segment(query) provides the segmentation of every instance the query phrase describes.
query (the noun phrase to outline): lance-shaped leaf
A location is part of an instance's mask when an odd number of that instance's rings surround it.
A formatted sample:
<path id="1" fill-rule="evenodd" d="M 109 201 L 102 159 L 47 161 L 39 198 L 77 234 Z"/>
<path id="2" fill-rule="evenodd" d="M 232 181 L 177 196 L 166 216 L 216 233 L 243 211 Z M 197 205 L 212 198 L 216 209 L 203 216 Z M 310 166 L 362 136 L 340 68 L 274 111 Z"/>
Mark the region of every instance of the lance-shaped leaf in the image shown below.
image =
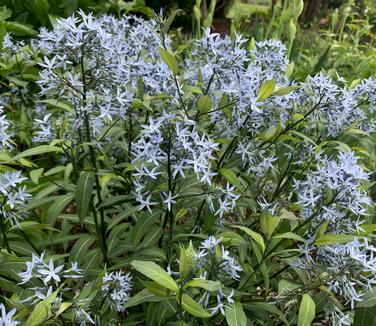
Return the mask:
<path id="1" fill-rule="evenodd" d="M 140 261 L 134 260 L 131 264 L 137 271 L 151 279 L 161 285 L 177 293 L 179 292 L 179 287 L 169 274 L 154 262 L 144 261 Z"/>
<path id="2" fill-rule="evenodd" d="M 206 310 L 187 294 L 183 294 L 182 297 L 182 305 L 183 309 L 193 316 L 201 318 L 208 318 L 212 315 L 208 312 Z"/>
<path id="3" fill-rule="evenodd" d="M 92 197 L 92 193 L 94 185 L 94 176 L 92 172 L 85 172 L 80 175 L 78 181 L 76 191 L 76 197 L 77 213 L 81 222 L 82 223 L 87 215 L 90 204 Z"/>
<path id="4" fill-rule="evenodd" d="M 298 316 L 297 326 L 310 326 L 315 316 L 315 303 L 308 293 L 304 293 L 303 296 L 300 306 Z"/>
<path id="5" fill-rule="evenodd" d="M 260 247 L 263 253 L 265 252 L 266 246 L 263 237 L 258 233 L 248 228 L 247 227 L 234 225 L 233 227 L 241 230 L 244 232 L 254 240 Z"/>
<path id="6" fill-rule="evenodd" d="M 63 150 L 60 148 L 55 146 L 47 145 L 39 145 L 41 146 L 34 147 L 30 149 L 28 149 L 20 153 L 14 157 L 13 156 L 12 161 L 16 161 L 22 158 L 37 155 L 48 153 L 52 152 L 63 153 Z"/>
<path id="7" fill-rule="evenodd" d="M 37 304 L 27 320 L 26 323 L 27 326 L 38 326 L 43 324 L 51 315 L 51 306 L 57 297 L 58 291 L 55 291 L 49 296 L 44 299 L 44 300 Z"/>
<path id="8" fill-rule="evenodd" d="M 160 53 L 162 58 L 164 61 L 169 67 L 175 76 L 178 72 L 178 62 L 174 56 L 175 55 L 173 55 L 164 49 L 162 48 L 160 48 L 158 49 Z"/>
<path id="9" fill-rule="evenodd" d="M 276 81 L 273 79 L 265 82 L 260 88 L 257 101 L 259 102 L 263 102 L 264 101 L 273 94 L 276 85 Z"/>
<path id="10" fill-rule="evenodd" d="M 231 170 L 226 168 L 220 168 L 219 171 L 220 175 L 224 177 L 230 184 L 234 186 L 238 189 L 241 189 L 241 185 L 239 180 L 235 173 Z"/>
<path id="11" fill-rule="evenodd" d="M 221 289 L 222 287 L 221 283 L 218 281 L 214 281 L 199 279 L 194 279 L 186 283 L 186 287 L 197 287 L 202 288 L 208 291 L 217 291 Z"/>
<path id="12" fill-rule="evenodd" d="M 245 313 L 244 312 L 243 308 L 240 302 L 235 302 L 230 306 L 226 306 L 225 308 L 225 312 L 226 320 L 229 326 L 246 326 L 247 322 Z"/>
<path id="13" fill-rule="evenodd" d="M 164 298 L 158 297 L 152 293 L 147 289 L 144 289 L 132 296 L 124 307 L 125 308 L 129 308 L 135 306 L 136 306 L 145 302 L 156 302 L 164 300 Z"/>
<path id="14" fill-rule="evenodd" d="M 213 102 L 210 96 L 208 95 L 202 95 L 198 100 L 198 107 L 199 111 L 201 114 L 206 113 L 212 108 L 213 104 Z"/>
<path id="15" fill-rule="evenodd" d="M 344 234 L 332 234 L 326 233 L 328 234 L 323 234 L 317 238 L 314 244 L 319 246 L 322 245 L 331 245 L 341 243 L 345 243 L 353 241 L 356 238 L 352 235 Z"/>

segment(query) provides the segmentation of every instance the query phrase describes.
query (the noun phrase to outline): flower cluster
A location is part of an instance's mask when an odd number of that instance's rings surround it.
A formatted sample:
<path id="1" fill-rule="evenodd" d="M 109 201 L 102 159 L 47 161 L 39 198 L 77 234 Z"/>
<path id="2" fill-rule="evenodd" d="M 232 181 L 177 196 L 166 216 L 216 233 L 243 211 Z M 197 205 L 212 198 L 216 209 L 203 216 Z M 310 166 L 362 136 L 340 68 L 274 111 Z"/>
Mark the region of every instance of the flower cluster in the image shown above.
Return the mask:
<path id="1" fill-rule="evenodd" d="M 138 91 L 140 84 L 147 94 L 157 94 L 164 90 L 171 89 L 168 66 L 161 60 L 158 50 L 162 45 L 157 30 L 155 20 L 145 21 L 135 17 L 127 17 L 119 20 L 110 16 L 103 16 L 99 18 L 79 12 L 78 16 L 73 16 L 66 19 L 58 19 L 55 27 L 52 31 L 42 28 L 37 40 L 33 43 L 36 50 L 44 54 L 44 60 L 40 64 L 42 69 L 38 83 L 41 88 L 40 94 L 58 98 L 68 103 L 74 109 L 66 114 L 75 131 L 82 129 L 82 115 L 90 115 L 92 132 L 97 136 L 106 124 L 118 118 L 125 119 L 133 98 Z M 169 44 L 168 37 L 164 43 Z"/>
<path id="2" fill-rule="evenodd" d="M 207 272 L 211 273 L 210 277 L 215 279 L 222 280 L 239 280 L 240 276 L 239 273 L 243 270 L 239 264 L 234 258 L 229 255 L 229 251 L 225 249 L 224 245 L 219 246 L 222 240 L 221 238 L 217 239 L 213 236 L 211 236 L 201 243 L 200 250 L 196 255 L 197 265 L 199 269 L 203 269 Z"/>
<path id="3" fill-rule="evenodd" d="M 103 284 L 101 290 L 102 288 L 102 294 L 106 301 L 113 310 L 118 312 L 122 312 L 125 310 L 124 305 L 128 302 L 132 288 L 132 279 L 129 273 L 125 274 L 121 271 L 115 271 L 117 272 L 106 273 L 102 280 Z"/>
<path id="4" fill-rule="evenodd" d="M 11 171 L 7 172 L 0 173 L 0 198 L 1 202 L 0 211 L 0 218 L 4 218 L 12 224 L 16 226 L 21 218 L 22 220 L 22 212 L 27 202 L 32 196 L 26 192 L 26 186 L 22 186 L 22 184 L 27 178 L 21 176 L 21 171 Z"/>
<path id="5" fill-rule="evenodd" d="M 0 325 L 5 326 L 16 326 L 20 324 L 20 323 L 14 320 L 13 319 L 14 314 L 15 316 L 16 310 L 15 308 L 7 312 L 4 305 L 2 304 L 0 304 L 1 313 L 0 318 Z"/>
<path id="6" fill-rule="evenodd" d="M 15 41 L 11 36 L 9 33 L 6 33 L 3 40 L 2 47 L 3 50 L 8 51 L 13 54 L 17 53 L 21 48 L 25 46 L 25 42 L 23 41 Z"/>
<path id="7" fill-rule="evenodd" d="M 373 128 L 367 116 L 368 105 L 363 103 L 371 100 L 375 85 L 371 80 L 351 89 L 341 88 L 333 81 L 322 75 L 308 78 L 305 82 L 290 85 L 287 76 L 288 61 L 286 57 L 286 47 L 278 40 L 269 40 L 255 43 L 253 51 L 245 48 L 246 40 L 240 36 L 223 38 L 206 30 L 203 37 L 193 42 L 190 55 L 179 62 L 179 70 L 184 72 L 174 76 L 160 54 L 158 48 L 168 49 L 172 41 L 161 32 L 162 18 L 148 21 L 135 17 L 116 18 L 108 16 L 95 17 L 80 12 L 75 16 L 58 20 L 53 30 L 42 29 L 33 46 L 43 57 L 39 84 L 41 88 L 40 96 L 56 98 L 69 104 L 63 116 L 55 110 L 38 105 L 35 111 L 35 123 L 34 142 L 49 142 L 56 136 L 83 141 L 84 135 L 88 133 L 96 136 L 95 143 L 110 141 L 113 136 L 107 131 L 119 121 L 129 123 L 127 153 L 134 166 L 134 194 L 141 207 L 150 210 L 159 203 L 165 204 L 168 210 L 185 190 L 175 185 L 195 172 L 202 185 L 208 208 L 221 218 L 233 209 L 240 196 L 231 187 L 221 186 L 216 165 L 224 146 L 215 139 L 226 139 L 234 147 L 231 153 L 242 161 L 240 167 L 246 176 L 259 180 L 275 169 L 277 159 L 276 153 L 264 144 L 269 139 L 290 126 L 292 117 L 304 117 L 309 122 L 304 127 L 307 133 L 315 133 L 318 121 L 325 127 L 325 137 L 333 137 L 351 126 L 366 130 Z M 291 87 L 290 91 L 284 92 L 282 96 L 273 96 L 260 100 L 259 95 L 261 86 L 272 79 L 276 80 L 276 90 Z M 197 112 L 199 96 L 208 95 L 212 107 L 206 112 Z M 124 152 L 115 145 L 109 154 L 118 157 Z M 170 186 L 157 188 L 155 184 L 161 185 L 162 177 Z M 89 131 L 83 124 L 86 118 L 89 122 Z M 140 112 L 144 109 L 148 112 L 145 116 Z"/>
<path id="8" fill-rule="evenodd" d="M 372 95 L 376 90 L 374 80 L 370 79 L 365 81 L 353 89 L 349 89 L 346 87 L 340 87 L 331 79 L 321 73 L 313 77 L 308 77 L 308 80 L 304 83 L 301 91 L 302 96 L 297 100 L 302 103 L 309 104 L 306 113 L 309 112 L 307 116 L 308 129 L 315 129 L 319 125 L 329 137 L 335 137 L 352 126 L 368 132 L 374 130 L 376 125 L 375 117 L 371 113 L 373 108 L 364 109 L 363 104 L 367 102 L 372 103 Z"/>
<path id="9" fill-rule="evenodd" d="M 46 113 L 48 114 L 44 114 L 43 118 L 39 119 L 34 119 L 34 132 L 33 141 L 36 143 L 48 143 L 54 139 L 56 138 L 56 134 L 54 130 L 53 129 L 53 124 L 50 118 L 51 118 L 51 113 Z M 41 110 L 39 111 L 41 115 L 45 112 L 45 110 Z"/>
<path id="10" fill-rule="evenodd" d="M 219 285 L 216 289 L 204 291 L 199 299 L 199 303 L 210 310 L 213 316 L 219 312 L 223 315 L 225 315 L 224 307 L 233 303 L 234 289 L 224 289 L 223 284 L 239 281 L 242 268 L 235 258 L 230 255 L 229 251 L 225 249 L 224 245 L 221 245 L 221 238 L 217 239 L 213 236 L 211 236 L 202 242 L 199 248 L 200 250 L 197 252 L 190 246 L 192 263 L 191 270 L 188 276 L 188 279 L 199 280 L 207 280 Z M 168 270 L 168 274 L 175 276 L 181 280 L 187 281 L 186 276 L 180 275 L 180 273 L 172 271 L 169 265 Z"/>
<path id="11" fill-rule="evenodd" d="M 26 261 L 26 271 L 17 273 L 21 280 L 19 284 L 25 284 L 33 280 L 38 282 L 39 286 L 31 288 L 29 289 L 34 293 L 22 301 L 34 305 L 35 305 L 49 296 L 61 285 L 64 279 L 77 279 L 82 277 L 82 270 L 78 268 L 77 263 L 72 262 L 68 269 L 63 265 L 56 265 L 52 258 L 49 259 L 48 264 L 45 260 L 45 253 L 43 253 L 39 256 L 33 253 L 31 261 Z"/>
<path id="12" fill-rule="evenodd" d="M 132 145 L 135 167 L 134 180 L 136 198 L 140 205 L 140 209 L 146 207 L 150 212 L 150 206 L 157 203 L 152 201 L 153 194 L 157 192 L 156 200 L 161 196 L 169 211 L 177 194 L 172 194 L 170 189 L 163 194 L 157 191 L 153 184 L 158 184 L 163 176 L 171 184 L 180 178 L 185 179 L 193 172 L 207 189 L 215 183 L 211 180 L 218 175 L 212 168 L 211 163 L 218 148 L 218 144 L 213 142 L 204 134 L 199 132 L 194 121 L 185 119 L 184 116 L 164 112 L 160 118 L 156 119 L 149 118 L 149 125 L 142 125 L 140 138 Z M 227 184 L 227 188 L 215 188 L 207 191 L 207 199 L 210 208 L 222 217 L 225 212 L 231 211 L 240 195 L 234 194 L 234 188 Z M 219 207 L 217 210 L 212 202 L 213 197 L 217 200 Z"/>
<path id="13" fill-rule="evenodd" d="M 6 149 L 10 150 L 13 146 L 11 136 L 12 138 L 12 134 L 10 131 L 11 123 L 3 112 L 2 108 L 0 106 L 0 150 Z"/>
<path id="14" fill-rule="evenodd" d="M 306 247 L 303 251 L 305 257 L 300 259 L 296 266 L 302 269 L 307 270 L 313 279 L 321 279 L 325 274 L 324 280 L 331 291 L 346 299 L 346 304 L 350 303 L 351 309 L 354 309 L 355 303 L 363 300 L 364 293 L 368 290 L 372 290 L 372 286 L 376 283 L 376 249 L 373 245 L 369 243 L 366 237 L 359 237 L 348 243 L 344 244 Z M 347 318 L 339 311 L 337 302 L 333 302 L 327 308 L 327 314 L 329 319 L 337 320 L 337 325 L 346 325 Z"/>
<path id="15" fill-rule="evenodd" d="M 353 152 L 339 152 L 337 159 L 331 159 L 317 155 L 317 169 L 307 174 L 304 180 L 295 180 L 294 190 L 298 198 L 298 202 L 302 208 L 301 214 L 306 218 L 313 218 L 312 226 L 315 227 L 326 221 L 330 221 L 329 230 L 335 233 L 344 232 L 349 233 L 359 231 L 364 220 L 359 218 L 367 214 L 367 209 L 371 203 L 371 201 L 366 191 L 362 189 L 362 183 L 368 179 L 369 175 L 358 164 L 358 159 Z"/>
<path id="16" fill-rule="evenodd" d="M 256 47 L 251 53 L 252 57 L 252 65 L 255 67 L 260 67 L 262 72 L 262 80 L 268 80 L 275 79 L 282 83 L 286 83 L 285 77 L 286 79 L 285 73 L 288 67 L 289 62 L 286 56 L 287 50 L 284 44 L 279 41 L 275 40 L 265 40 L 267 41 L 257 42 Z"/>
<path id="17" fill-rule="evenodd" d="M 238 262 L 233 258 L 221 243 L 222 239 L 221 238 L 217 239 L 213 236 L 211 236 L 202 242 L 198 251 L 195 256 L 198 270 L 199 270 L 200 274 L 199 278 L 217 281 L 224 282 L 231 280 L 238 281 L 240 278 L 240 273 L 242 272 L 242 268 Z M 234 302 L 232 298 L 234 290 L 228 293 L 224 293 L 222 289 L 215 292 L 215 303 L 210 303 L 210 299 L 213 293 L 205 292 L 201 297 L 199 302 L 205 307 L 209 307 L 211 312 L 213 315 L 219 312 L 223 315 L 225 315 L 224 310 L 225 305 L 229 305 Z"/>
<path id="18" fill-rule="evenodd" d="M 317 155 L 317 169 L 308 173 L 305 179 L 295 181 L 294 189 L 298 198 L 298 202 L 302 208 L 301 215 L 307 219 L 311 219 L 311 227 L 316 228 L 327 223 L 327 232 L 333 234 L 354 234 L 364 232 L 362 225 L 368 212 L 371 201 L 361 184 L 368 180 L 369 176 L 358 163 L 359 159 L 351 152 L 339 152 L 337 159 L 331 159 Z M 319 245 L 311 244 L 302 248 L 303 257 L 298 260 L 296 266 L 307 271 L 313 280 L 321 279 L 325 274 L 324 281 L 330 290 L 347 301 L 353 310 L 356 301 L 362 301 L 362 297 L 365 291 L 369 290 L 376 281 L 376 261 L 375 256 L 376 248 L 368 242 L 367 237 L 358 237 L 346 244 Z M 335 325 L 349 325 L 348 321 L 349 315 L 341 312 L 335 301 L 326 308 L 327 318 L 333 321 Z"/>

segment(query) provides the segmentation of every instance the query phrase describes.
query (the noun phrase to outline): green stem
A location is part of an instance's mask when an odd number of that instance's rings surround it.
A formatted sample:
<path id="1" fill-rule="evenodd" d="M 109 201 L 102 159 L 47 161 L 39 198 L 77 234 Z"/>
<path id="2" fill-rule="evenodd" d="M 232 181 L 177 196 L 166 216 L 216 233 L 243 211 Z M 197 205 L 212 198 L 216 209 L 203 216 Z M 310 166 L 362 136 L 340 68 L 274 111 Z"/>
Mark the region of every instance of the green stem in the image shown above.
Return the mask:
<path id="1" fill-rule="evenodd" d="M 0 226 L 2 234 L 3 246 L 4 249 L 5 247 L 7 251 L 10 252 L 12 252 L 11 251 L 8 240 L 7 236 L 6 227 L 4 223 L 4 219 L 2 217 L 0 220 Z"/>
<path id="2" fill-rule="evenodd" d="M 91 131 L 90 128 L 89 113 L 85 111 L 84 114 L 84 126 L 86 137 L 86 141 L 88 142 L 90 161 L 94 174 L 95 183 L 96 187 L 96 191 L 98 202 L 98 206 L 101 206 L 102 202 L 101 189 L 98 170 L 94 147 L 92 143 Z M 101 246 L 105 262 L 109 265 L 109 261 L 107 253 L 106 235 L 106 231 L 104 217 L 104 211 L 103 207 L 99 207 L 100 217 L 100 221 L 99 230 L 98 236 L 103 246 Z M 83 105 L 81 106 L 85 107 L 86 101 L 86 81 L 84 65 L 84 51 L 82 51 L 81 62 L 80 61 L 83 87 L 82 99 Z M 96 210 L 93 204 L 92 209 L 94 217 L 96 224 L 98 224 Z"/>
<path id="3" fill-rule="evenodd" d="M 169 196 L 170 194 L 172 198 L 173 197 L 172 193 L 173 189 L 172 181 L 171 160 L 171 129 L 169 128 L 168 148 L 167 155 L 167 166 L 168 178 L 168 182 Z M 172 239 L 174 223 L 173 207 L 173 203 L 170 203 L 170 208 L 168 212 L 169 222 L 169 234 L 168 241 L 167 258 L 167 262 L 168 260 L 170 252 L 170 243 Z"/>

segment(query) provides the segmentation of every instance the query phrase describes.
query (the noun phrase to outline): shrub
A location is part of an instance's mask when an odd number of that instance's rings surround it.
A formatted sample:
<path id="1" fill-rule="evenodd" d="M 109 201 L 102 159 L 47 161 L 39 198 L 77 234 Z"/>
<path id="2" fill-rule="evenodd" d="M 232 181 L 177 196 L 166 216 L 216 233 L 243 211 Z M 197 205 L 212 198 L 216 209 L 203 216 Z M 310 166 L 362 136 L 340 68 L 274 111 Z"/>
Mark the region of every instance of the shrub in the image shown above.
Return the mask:
<path id="1" fill-rule="evenodd" d="M 249 45 L 242 37 L 223 39 L 207 30 L 202 38 L 173 53 L 168 33 L 171 18 L 146 21 L 135 17 L 115 18 L 106 15 L 98 18 L 80 12 L 75 16 L 58 20 L 54 30 L 41 29 L 37 38 L 28 45 L 16 43 L 7 35 L 3 47 L 4 76 L 12 88 L 2 93 L 1 146 L 0 199 L 3 203 L 1 221 L 3 248 L 1 254 L 0 279 L 8 312 L 2 304 L 2 318 L 10 324 L 69 324 L 184 325 L 214 324 L 245 325 L 249 322 L 262 325 L 288 324 L 309 325 L 313 320 L 346 326 L 364 315 L 373 299 L 372 290 L 376 273 L 372 233 L 375 229 L 372 199 L 375 160 L 374 139 L 375 80 L 371 78 L 349 87 L 320 74 L 298 83 L 289 81 L 285 46 L 275 39 Z M 12 129 L 24 126 L 23 150 L 18 150 Z"/>

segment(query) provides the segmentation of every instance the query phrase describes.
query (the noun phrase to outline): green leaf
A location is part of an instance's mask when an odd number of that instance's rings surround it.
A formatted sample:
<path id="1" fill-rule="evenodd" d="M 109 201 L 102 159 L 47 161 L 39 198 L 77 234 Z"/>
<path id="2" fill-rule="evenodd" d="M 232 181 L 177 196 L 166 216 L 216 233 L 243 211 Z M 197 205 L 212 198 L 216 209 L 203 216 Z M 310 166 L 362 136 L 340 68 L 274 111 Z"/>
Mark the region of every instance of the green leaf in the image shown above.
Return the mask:
<path id="1" fill-rule="evenodd" d="M 192 244 L 192 242 L 191 241 L 189 245 L 186 249 L 182 246 L 181 245 L 180 249 L 179 270 L 181 278 L 184 279 L 194 268 L 196 264 L 195 254 L 196 254 Z"/>
<path id="2" fill-rule="evenodd" d="M 263 312 L 267 313 L 266 317 L 271 314 L 278 316 L 279 320 L 284 321 L 282 322 L 286 325 L 290 325 L 284 314 L 281 312 L 275 304 L 268 302 L 253 302 L 249 303 L 243 303 L 243 308 L 252 313 L 254 312 L 258 312 L 263 313 Z M 265 313 L 261 315 L 265 316 Z"/>
<path id="3" fill-rule="evenodd" d="M 55 166 L 44 173 L 45 176 L 49 176 L 58 174 L 65 171 L 66 167 L 64 166 Z"/>
<path id="4" fill-rule="evenodd" d="M 266 261 L 263 261 L 260 266 L 260 270 L 263 276 L 263 278 L 265 286 L 265 291 L 268 292 L 269 290 L 270 280 L 268 268 L 265 262 Z"/>
<path id="5" fill-rule="evenodd" d="M 132 202 L 132 200 L 129 195 L 113 195 L 103 200 L 101 206 L 100 204 L 99 208 L 106 208 L 113 207 L 120 204 L 127 202 Z"/>
<path id="6" fill-rule="evenodd" d="M 155 282 L 143 282 L 143 283 L 148 290 L 153 294 L 158 297 L 171 297 L 170 295 L 170 291 L 164 287 L 159 284 Z"/>
<path id="7" fill-rule="evenodd" d="M 360 231 L 362 230 L 357 231 L 357 234 L 362 235 L 368 235 L 372 233 L 376 230 L 376 224 L 363 224 L 362 223 L 361 228 L 364 231 Z"/>
<path id="8" fill-rule="evenodd" d="M 54 225 L 56 220 L 58 217 L 63 211 L 68 204 L 72 201 L 74 197 L 74 193 L 68 193 L 64 195 L 57 196 L 54 202 L 50 207 L 48 210 L 47 217 L 47 221 L 52 225 Z"/>
<path id="9" fill-rule="evenodd" d="M 77 209 L 77 213 L 82 224 L 88 213 L 88 211 L 92 197 L 92 193 L 94 185 L 94 180 L 95 182 L 94 176 L 92 172 L 83 172 L 79 177 L 77 184 L 75 197 L 76 201 Z"/>
<path id="10" fill-rule="evenodd" d="M 277 227 L 281 219 L 280 218 L 276 216 L 272 216 L 271 214 L 265 213 L 261 215 L 260 220 L 260 227 L 262 232 L 266 235 L 269 240 Z"/>
<path id="11" fill-rule="evenodd" d="M 371 306 L 373 307 L 364 307 L 355 309 L 355 313 L 353 323 L 354 326 L 372 326 L 376 324 L 376 306 Z"/>
<path id="12" fill-rule="evenodd" d="M 180 322 L 176 322 L 176 324 L 173 325 L 175 326 L 189 326 L 189 324 L 188 324 L 184 321 L 179 321 Z"/>
<path id="13" fill-rule="evenodd" d="M 197 287 L 202 288 L 208 291 L 216 291 L 220 290 L 222 286 L 220 282 L 216 281 L 205 280 L 199 279 L 194 279 L 186 283 L 186 286 L 189 287 Z"/>
<path id="14" fill-rule="evenodd" d="M 295 240 L 306 243 L 306 240 L 300 236 L 292 232 L 287 232 L 285 233 L 274 236 L 273 235 L 273 239 L 290 239 Z"/>
<path id="15" fill-rule="evenodd" d="M 143 242 L 140 245 L 141 248 L 146 247 L 148 247 L 156 245 L 157 243 L 163 235 L 164 233 L 163 229 L 159 226 L 155 226 L 155 227 L 150 228 L 148 232 L 145 234 Z"/>
<path id="16" fill-rule="evenodd" d="M 28 82 L 25 81 L 13 76 L 7 76 L 8 81 L 18 86 L 25 87 L 27 87 L 28 83 Z"/>
<path id="17" fill-rule="evenodd" d="M 262 102 L 264 101 L 273 94 L 276 85 L 276 81 L 274 79 L 266 81 L 262 86 L 261 86 L 259 91 L 257 100 L 258 102 Z"/>
<path id="18" fill-rule="evenodd" d="M 174 21 L 175 17 L 178 13 L 183 12 L 183 10 L 179 9 L 176 10 L 172 12 L 172 13 L 166 20 L 163 27 L 163 31 L 166 35 L 167 34 L 173 21 Z"/>
<path id="19" fill-rule="evenodd" d="M 40 176 L 43 174 L 44 168 L 38 168 L 40 169 L 32 170 L 30 173 L 30 179 L 31 179 L 33 183 L 38 184 Z"/>
<path id="20" fill-rule="evenodd" d="M 305 293 L 303 295 L 299 310 L 298 317 L 297 326 L 310 326 L 315 316 L 315 303 L 309 294 Z"/>
<path id="21" fill-rule="evenodd" d="M 66 310 L 70 307 L 71 307 L 73 303 L 67 302 L 62 302 L 60 305 L 59 310 L 56 312 L 55 317 L 58 317 L 60 315 Z"/>
<path id="22" fill-rule="evenodd" d="M 3 7 L 0 7 L 0 21 L 4 21 L 9 18 L 11 17 L 12 13 L 12 11 L 5 6 L 1 6 Z"/>
<path id="23" fill-rule="evenodd" d="M 236 226 L 236 225 L 232 227 L 240 229 L 243 231 L 253 239 L 260 247 L 263 253 L 265 253 L 264 252 L 266 248 L 264 240 L 262 236 L 258 233 L 246 227 L 242 226 Z"/>
<path id="24" fill-rule="evenodd" d="M 316 240 L 325 233 L 329 224 L 329 220 L 328 220 L 324 222 L 317 228 L 317 229 L 315 233 L 315 240 Z"/>
<path id="25" fill-rule="evenodd" d="M 11 21 L 6 21 L 8 22 L 4 22 L 6 30 L 9 32 L 11 32 L 21 36 L 35 36 L 37 35 L 37 31 L 36 31 L 32 28 L 28 26 L 17 22 Z"/>
<path id="26" fill-rule="evenodd" d="M 341 234 L 323 234 L 319 236 L 314 243 L 314 244 L 319 246 L 322 245 L 331 245 L 341 243 L 345 243 L 353 241 L 355 237 L 353 235 Z"/>
<path id="27" fill-rule="evenodd" d="M 219 235 L 222 239 L 222 243 L 226 246 L 232 246 L 247 245 L 249 242 L 246 241 L 242 236 L 235 232 L 227 231 L 225 232 L 224 232 Z"/>
<path id="28" fill-rule="evenodd" d="M 315 66 L 313 70 L 312 75 L 314 75 L 320 72 L 326 65 L 328 61 L 331 48 L 331 46 L 328 46 L 328 47 L 325 51 L 321 56 Z"/>
<path id="29" fill-rule="evenodd" d="M 81 237 L 78 240 L 73 246 L 71 250 L 70 249 L 69 261 L 73 262 L 77 262 L 79 263 L 83 262 L 86 256 L 89 249 L 96 239 L 95 236 L 89 234 Z"/>
<path id="30" fill-rule="evenodd" d="M 63 153 L 63 151 L 61 148 L 53 146 L 47 145 L 42 145 L 24 151 L 20 153 L 12 158 L 12 161 L 15 161 L 20 159 L 26 157 L 43 154 L 52 152 L 59 153 Z"/>
<path id="31" fill-rule="evenodd" d="M 184 208 L 182 208 L 176 213 L 175 220 L 175 221 L 179 221 L 182 218 L 188 213 L 188 209 Z"/>
<path id="32" fill-rule="evenodd" d="M 297 86 L 287 86 L 280 88 L 276 91 L 275 91 L 273 95 L 280 96 L 288 95 L 289 94 L 295 90 L 299 89 L 299 87 Z"/>
<path id="33" fill-rule="evenodd" d="M 144 261 L 139 261 L 135 260 L 130 263 L 134 269 L 161 285 L 177 293 L 179 292 L 179 287 L 169 274 L 154 262 Z"/>
<path id="34" fill-rule="evenodd" d="M 259 249 L 259 247 L 255 245 L 253 240 L 251 240 L 252 244 L 252 247 L 255 254 L 257 260 L 260 265 L 260 270 L 262 274 L 266 290 L 267 293 L 269 286 L 270 282 L 269 277 L 269 272 L 264 260 L 263 261 L 263 256 Z"/>
<path id="35" fill-rule="evenodd" d="M 278 294 L 281 295 L 286 295 L 293 291 L 294 290 L 301 287 L 301 285 L 285 279 L 281 279 L 278 284 Z"/>
<path id="36" fill-rule="evenodd" d="M 207 11 L 207 15 L 204 20 L 202 25 L 204 29 L 211 28 L 213 22 L 213 18 L 217 2 L 216 0 L 211 0 L 210 3 L 209 7 Z"/>
<path id="37" fill-rule="evenodd" d="M 208 312 L 200 305 L 193 299 L 188 295 L 184 293 L 182 296 L 182 305 L 183 309 L 193 316 L 201 318 L 208 318 L 212 315 Z M 177 299 L 178 301 L 178 296 Z"/>
<path id="38" fill-rule="evenodd" d="M 169 67 L 175 76 L 177 74 L 179 69 L 178 65 L 178 61 L 176 60 L 175 56 L 170 53 L 164 49 L 162 48 L 160 48 L 158 49 L 161 55 L 161 56 L 164 61 Z"/>
<path id="39" fill-rule="evenodd" d="M 72 163 L 68 163 L 65 168 L 64 173 L 64 180 L 67 181 L 68 181 L 73 170 L 73 165 Z"/>
<path id="40" fill-rule="evenodd" d="M 26 325 L 29 326 L 35 326 L 42 325 L 51 315 L 51 306 L 52 304 L 55 300 L 57 296 L 58 291 L 56 291 L 52 293 L 52 294 L 36 305 L 34 309 L 27 320 Z"/>
<path id="41" fill-rule="evenodd" d="M 213 102 L 210 96 L 208 95 L 202 95 L 204 96 L 200 96 L 200 97 L 198 100 L 198 107 L 199 111 L 201 114 L 206 113 L 213 107 Z"/>
<path id="42" fill-rule="evenodd" d="M 247 322 L 246 316 L 243 310 L 243 308 L 240 302 L 235 301 L 231 306 L 226 306 L 225 308 L 225 312 L 226 320 L 229 326 L 246 326 Z"/>
<path id="43" fill-rule="evenodd" d="M 4 152 L 0 152 L 0 162 L 3 162 L 10 161 L 12 158 L 8 153 Z"/>
<path id="44" fill-rule="evenodd" d="M 364 294 L 362 298 L 362 301 L 358 302 L 356 305 L 357 308 L 366 308 L 376 306 L 376 288 L 372 288 Z"/>
<path id="45" fill-rule="evenodd" d="M 225 168 L 221 168 L 220 170 L 219 168 L 219 173 L 232 185 L 239 189 L 241 189 L 241 185 L 239 180 L 236 175 L 232 170 Z"/>
<path id="46" fill-rule="evenodd" d="M 41 103 L 45 103 L 51 106 L 62 109 L 63 110 L 69 112 L 73 111 L 72 110 L 71 106 L 57 99 L 44 99 L 46 100 L 42 100 L 38 101 Z"/>
<path id="47" fill-rule="evenodd" d="M 98 269 L 100 265 L 100 261 L 102 261 L 103 257 L 102 253 L 100 249 L 101 248 L 96 248 L 88 252 L 88 253 L 85 258 L 86 263 L 84 264 L 83 273 L 83 277 L 87 277 L 87 275 L 93 274 L 98 275 L 98 271 L 95 269 Z"/>
<path id="48" fill-rule="evenodd" d="M 107 244 L 108 252 L 109 257 L 116 256 L 116 253 L 119 246 L 118 245 L 122 238 L 126 232 L 130 225 L 129 223 L 121 223 L 112 229 L 109 235 L 106 240 Z"/>
<path id="49" fill-rule="evenodd" d="M 151 226 L 155 223 L 156 219 L 161 215 L 160 211 L 156 211 L 151 214 L 141 215 L 136 223 L 136 224 L 133 230 L 132 237 L 132 242 L 134 247 L 136 248 L 140 243 L 140 242 L 146 233 L 150 230 Z"/>
<path id="50" fill-rule="evenodd" d="M 146 302 L 154 302 L 158 301 L 165 300 L 165 298 L 158 297 L 152 293 L 147 289 L 144 289 L 142 290 L 130 298 L 128 302 L 125 304 L 124 308 L 128 308 L 139 305 L 140 304 Z"/>
<path id="51" fill-rule="evenodd" d="M 301 14 L 302 14 L 304 7 L 304 1 L 302 0 L 295 0 L 293 12 L 294 19 L 295 17 L 296 21 Z"/>

